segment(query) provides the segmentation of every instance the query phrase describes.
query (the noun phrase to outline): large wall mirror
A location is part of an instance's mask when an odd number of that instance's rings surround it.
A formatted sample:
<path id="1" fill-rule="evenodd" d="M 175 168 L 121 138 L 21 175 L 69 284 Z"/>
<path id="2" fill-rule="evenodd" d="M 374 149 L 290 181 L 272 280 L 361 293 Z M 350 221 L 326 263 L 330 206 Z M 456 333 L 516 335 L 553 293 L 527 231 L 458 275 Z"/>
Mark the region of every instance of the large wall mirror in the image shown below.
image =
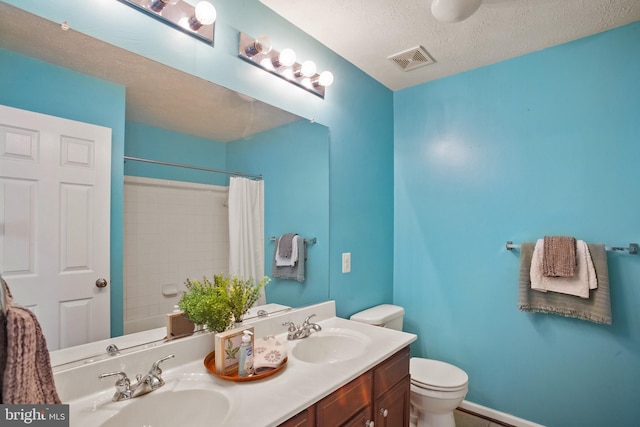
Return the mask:
<path id="1" fill-rule="evenodd" d="M 112 242 L 111 272 L 122 272 L 123 284 L 118 277 L 111 277 L 111 314 L 123 318 L 103 320 L 120 326 L 121 332 L 144 338 L 144 329 L 157 327 L 178 300 L 186 278 L 197 278 L 225 271 L 228 255 L 224 252 L 228 244 L 226 200 L 230 175 L 203 169 L 228 170 L 261 176 L 264 181 L 265 229 L 264 237 L 265 275 L 270 276 L 274 244 L 271 238 L 291 231 L 316 241 L 308 247 L 305 282 L 274 279 L 266 287 L 266 304 L 293 307 L 325 301 L 329 295 L 329 131 L 326 127 L 251 98 L 105 43 L 0 2 L 0 54 L 4 67 L 11 67 L 14 60 L 32 59 L 42 64 L 43 69 L 34 71 L 34 78 L 47 79 L 46 67 L 55 67 L 60 72 L 78 72 L 124 86 L 126 94 L 126 117 L 124 125 L 124 156 L 112 156 L 112 165 L 125 163 L 123 167 L 112 167 L 112 171 L 124 171 L 111 194 L 122 194 L 121 200 L 112 200 L 112 228 L 119 223 L 123 234 L 122 242 Z M 158 161 L 172 165 L 124 160 L 128 157 Z M 83 355 L 72 349 L 61 349 L 61 353 Z M 137 338 L 132 338 L 126 345 L 142 344 Z M 12 276 L 2 273 L 11 287 Z M 11 288 L 18 297 L 20 290 Z"/>

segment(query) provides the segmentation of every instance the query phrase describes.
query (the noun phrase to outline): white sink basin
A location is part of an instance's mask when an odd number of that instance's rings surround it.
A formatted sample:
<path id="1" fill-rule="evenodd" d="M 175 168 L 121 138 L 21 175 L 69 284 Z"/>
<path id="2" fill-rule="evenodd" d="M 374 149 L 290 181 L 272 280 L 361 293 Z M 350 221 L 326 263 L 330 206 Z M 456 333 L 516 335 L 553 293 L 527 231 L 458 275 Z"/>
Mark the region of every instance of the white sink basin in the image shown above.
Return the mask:
<path id="1" fill-rule="evenodd" d="M 96 427 L 141 427 L 145 426 L 160 427 L 217 427 L 230 425 L 231 412 L 236 406 L 237 398 L 231 400 L 226 393 L 213 385 L 211 375 L 207 374 L 184 374 L 165 378 L 166 384 L 157 390 L 130 400 L 115 402 L 111 400 L 113 394 L 111 390 L 71 403 L 71 427 L 91 426 Z"/>
<path id="2" fill-rule="evenodd" d="M 225 425 L 223 422 L 230 409 L 229 399 L 221 393 L 213 390 L 187 390 L 162 392 L 158 390 L 143 396 L 132 399 L 130 403 L 100 425 L 100 427 L 145 426 L 162 427 L 160 426 L 172 427 L 179 426 L 183 427 L 192 426 L 196 427 L 205 426 L 215 427 Z"/>
<path id="3" fill-rule="evenodd" d="M 365 352 L 371 340 L 365 335 L 358 332 L 340 328 L 332 328 L 313 333 L 308 337 L 297 341 L 291 352 L 293 357 L 304 362 L 320 364 L 335 363 L 350 360 L 360 356 Z"/>

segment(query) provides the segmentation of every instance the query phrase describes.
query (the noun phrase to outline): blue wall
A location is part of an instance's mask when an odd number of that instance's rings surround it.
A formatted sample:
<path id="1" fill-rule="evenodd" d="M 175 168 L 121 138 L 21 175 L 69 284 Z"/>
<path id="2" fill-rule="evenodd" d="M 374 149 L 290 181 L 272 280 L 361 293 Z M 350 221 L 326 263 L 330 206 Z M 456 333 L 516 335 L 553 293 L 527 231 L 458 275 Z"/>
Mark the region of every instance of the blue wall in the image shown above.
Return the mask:
<path id="1" fill-rule="evenodd" d="M 636 426 L 640 417 L 639 401 L 640 370 L 640 257 L 617 252 L 608 255 L 613 315 L 613 326 L 600 325 L 558 316 L 526 313 L 517 310 L 518 253 L 505 250 L 505 241 L 532 241 L 545 235 L 572 235 L 583 240 L 623 246 L 640 240 L 637 167 L 640 160 L 640 22 L 605 33 L 395 93 L 395 209 L 394 302 L 406 307 L 406 329 L 420 335 L 412 354 L 449 361 L 465 369 L 471 378 L 467 400 L 550 426 Z"/>
<path id="2" fill-rule="evenodd" d="M 123 289 L 122 277 L 123 223 L 123 166 L 122 159 L 124 150 L 125 128 L 125 88 L 121 86 L 75 72 L 5 50 L 0 49 L 0 104 L 60 117 L 108 127 L 112 129 L 111 211 L 111 291 L 112 321 L 111 328 L 112 334 L 118 335 L 122 333 L 122 325 L 123 313 L 122 309 Z"/>
<path id="3" fill-rule="evenodd" d="M 392 301 L 393 255 L 393 93 L 382 85 L 269 9 L 257 0 L 239 0 L 233 1 L 211 0 L 218 12 L 214 47 L 210 46 L 157 21 L 117 1 L 88 2 L 84 0 L 6 0 L 5 2 L 55 22 L 67 21 L 76 30 L 202 78 L 243 93 L 327 126 L 330 130 L 330 242 L 329 263 L 330 297 L 336 301 L 338 315 L 345 316 L 372 305 Z M 330 69 L 336 77 L 324 100 L 249 64 L 237 57 L 238 31 L 253 35 L 269 34 L 276 48 L 291 47 L 303 58 L 313 58 L 321 70 Z M 340 273 L 342 252 L 352 252 L 352 272 L 347 274 Z"/>
<path id="4" fill-rule="evenodd" d="M 127 122 L 125 128 L 125 135 L 126 139 L 125 152 L 126 156 L 187 165 L 196 167 L 226 170 L 226 147 L 224 143 L 133 122 Z M 228 177 L 225 175 L 196 170 L 127 160 L 125 164 L 125 174 L 153 178 L 192 182 L 215 185 L 228 185 Z"/>
<path id="5" fill-rule="evenodd" d="M 279 236 L 288 232 L 296 232 L 307 238 L 315 237 L 318 243 L 307 245 L 307 260 L 305 266 L 305 283 L 273 278 L 266 288 L 267 301 L 293 306 L 300 306 L 326 301 L 329 297 L 329 272 L 327 268 L 329 252 L 329 136 L 327 127 L 302 120 L 230 143 L 227 148 L 227 169 L 263 175 L 265 188 L 265 233 L 267 237 Z M 275 246 L 274 242 L 267 240 L 265 247 L 265 275 L 272 277 L 271 269 Z"/>

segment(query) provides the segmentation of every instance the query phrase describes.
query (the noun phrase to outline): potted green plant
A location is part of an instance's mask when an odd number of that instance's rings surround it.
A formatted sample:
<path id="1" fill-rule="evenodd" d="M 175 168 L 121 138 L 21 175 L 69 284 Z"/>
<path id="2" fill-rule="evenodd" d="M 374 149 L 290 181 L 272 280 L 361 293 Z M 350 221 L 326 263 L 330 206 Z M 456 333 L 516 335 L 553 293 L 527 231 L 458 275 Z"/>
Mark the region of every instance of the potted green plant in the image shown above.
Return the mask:
<path id="1" fill-rule="evenodd" d="M 243 317 L 249 309 L 259 298 L 261 289 L 271 280 L 266 276 L 256 285 L 253 278 L 244 280 L 237 277 L 223 274 L 216 274 L 213 283 L 205 277 L 202 281 L 187 279 L 185 282 L 187 289 L 178 303 L 179 307 L 193 323 L 206 325 L 210 331 L 221 332 L 227 329 L 233 322 L 237 323 L 241 322 Z"/>
<path id="2" fill-rule="evenodd" d="M 189 320 L 196 324 L 205 325 L 208 330 L 215 332 L 221 332 L 227 329 L 232 323 L 232 319 L 227 301 L 225 289 L 212 284 L 205 276 L 202 281 L 186 279 L 185 284 L 187 288 L 178 304 L 179 308 L 182 310 Z"/>

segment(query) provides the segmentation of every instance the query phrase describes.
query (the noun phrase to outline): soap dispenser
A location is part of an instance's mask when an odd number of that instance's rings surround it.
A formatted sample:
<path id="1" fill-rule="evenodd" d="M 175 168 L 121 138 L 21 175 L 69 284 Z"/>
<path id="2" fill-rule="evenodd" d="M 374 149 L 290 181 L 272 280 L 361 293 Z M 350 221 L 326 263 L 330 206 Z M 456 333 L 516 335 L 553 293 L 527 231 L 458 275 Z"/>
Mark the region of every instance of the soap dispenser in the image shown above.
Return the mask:
<path id="1" fill-rule="evenodd" d="M 238 375 L 240 377 L 245 377 L 249 376 L 253 374 L 253 353 L 252 332 L 248 330 L 244 330 L 239 351 L 240 352 L 239 356 Z"/>

